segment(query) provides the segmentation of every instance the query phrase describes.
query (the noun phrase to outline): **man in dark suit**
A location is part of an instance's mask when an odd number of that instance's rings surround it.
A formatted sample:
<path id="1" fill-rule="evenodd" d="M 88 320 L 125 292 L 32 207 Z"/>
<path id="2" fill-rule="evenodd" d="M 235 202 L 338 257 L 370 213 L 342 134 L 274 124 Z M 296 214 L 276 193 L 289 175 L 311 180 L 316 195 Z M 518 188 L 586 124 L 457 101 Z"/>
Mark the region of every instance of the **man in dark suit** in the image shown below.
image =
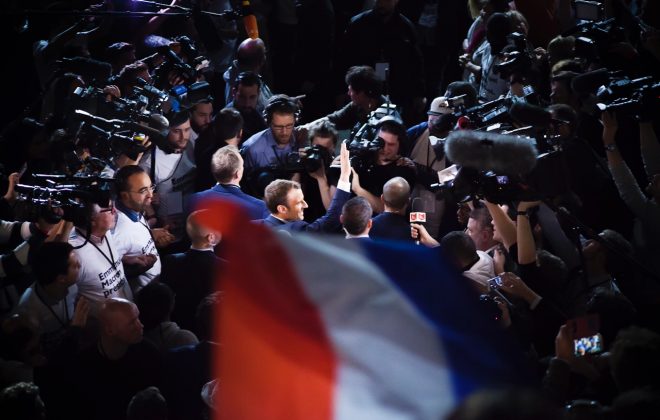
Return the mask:
<path id="1" fill-rule="evenodd" d="M 356 239 L 360 241 L 371 241 L 369 235 L 369 231 L 372 225 L 372 220 L 371 218 L 373 211 L 367 199 L 360 197 L 353 197 L 344 204 L 340 218 L 343 228 L 346 233 L 346 239 Z"/>
<path id="2" fill-rule="evenodd" d="M 310 223 L 304 221 L 304 209 L 308 207 L 304 199 L 304 195 L 298 182 L 278 179 L 272 182 L 267 186 L 264 192 L 264 200 L 271 215 L 258 222 L 279 230 L 334 233 L 338 231 L 341 225 L 340 216 L 342 207 L 350 197 L 350 184 L 349 177 L 351 173 L 349 154 L 346 144 L 342 144 L 340 158 L 341 171 L 336 191 L 326 214 L 318 219 Z"/>
<path id="3" fill-rule="evenodd" d="M 411 228 L 407 216 L 407 210 L 410 194 L 410 186 L 404 178 L 400 177 L 395 177 L 385 183 L 381 197 L 384 207 L 384 212 L 375 217 L 369 235 L 372 239 L 383 240 L 395 240 L 412 241 L 411 232 Z"/>
<path id="4" fill-rule="evenodd" d="M 226 146 L 217 150 L 213 155 L 211 162 L 211 171 L 218 184 L 210 189 L 194 194 L 191 198 L 191 204 L 190 209 L 195 211 L 195 208 L 202 200 L 214 197 L 226 199 L 239 204 L 246 209 L 248 217 L 252 220 L 259 220 L 265 218 L 270 214 L 264 202 L 243 192 L 239 185 L 243 175 L 244 167 L 243 159 L 240 154 L 237 148 L 233 146 Z"/>
<path id="5" fill-rule="evenodd" d="M 220 241 L 222 235 L 205 227 L 198 222 L 202 213 L 209 210 L 199 210 L 191 214 L 188 218 L 186 228 L 187 233 L 191 240 L 191 248 L 182 253 L 168 255 L 163 257 L 160 281 L 169 285 L 176 295 L 175 306 L 171 316 L 172 321 L 176 322 L 181 328 L 193 330 L 195 326 L 194 317 L 197 306 L 204 298 L 215 290 L 214 284 L 217 273 L 225 261 L 215 255 L 214 248 Z"/>

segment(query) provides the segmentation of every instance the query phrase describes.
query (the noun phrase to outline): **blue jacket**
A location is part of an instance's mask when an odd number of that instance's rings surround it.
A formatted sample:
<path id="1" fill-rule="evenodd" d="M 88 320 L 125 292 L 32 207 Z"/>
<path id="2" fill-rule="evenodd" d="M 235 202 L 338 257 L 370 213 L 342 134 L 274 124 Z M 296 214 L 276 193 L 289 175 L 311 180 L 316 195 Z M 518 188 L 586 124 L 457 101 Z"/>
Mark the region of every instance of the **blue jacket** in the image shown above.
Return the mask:
<path id="1" fill-rule="evenodd" d="M 255 222 L 264 224 L 278 230 L 315 232 L 334 233 L 340 230 L 341 224 L 339 219 L 341 214 L 342 208 L 345 203 L 350 197 L 351 193 L 341 190 L 336 190 L 329 208 L 325 215 L 310 223 L 304 221 L 284 222 L 270 215 L 262 220 Z"/>
<path id="2" fill-rule="evenodd" d="M 204 199 L 215 198 L 220 198 L 229 200 L 238 204 L 245 208 L 248 216 L 250 220 L 259 220 L 265 218 L 270 214 L 263 201 L 245 193 L 238 186 L 230 185 L 224 185 L 216 184 L 215 186 L 207 190 L 196 193 L 191 196 L 189 213 L 195 210 L 195 206 Z"/>

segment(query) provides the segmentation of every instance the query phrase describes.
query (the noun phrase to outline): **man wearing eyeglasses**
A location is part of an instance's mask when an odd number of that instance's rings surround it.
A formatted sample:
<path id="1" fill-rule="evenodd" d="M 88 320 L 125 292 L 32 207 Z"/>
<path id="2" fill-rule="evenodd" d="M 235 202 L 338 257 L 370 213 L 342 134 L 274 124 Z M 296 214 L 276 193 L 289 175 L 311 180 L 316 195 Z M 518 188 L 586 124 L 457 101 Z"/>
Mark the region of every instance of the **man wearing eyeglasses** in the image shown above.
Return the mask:
<path id="1" fill-rule="evenodd" d="M 175 238 L 165 229 L 151 229 L 145 217 L 145 213 L 150 210 L 154 187 L 149 176 L 141 167 L 134 165 L 127 165 L 118 170 L 115 175 L 117 198 L 116 206 L 118 211 L 117 222 L 113 232 L 118 245 L 118 252 L 123 255 L 122 259 L 131 288 L 135 292 L 145 286 L 161 273 L 161 260 L 156 245 L 168 245 Z"/>
<path id="2" fill-rule="evenodd" d="M 81 264 L 76 283 L 79 294 L 87 298 L 90 303 L 90 314 L 95 317 L 103 301 L 110 298 L 117 297 L 133 300 L 133 295 L 127 281 L 120 251 L 115 236 L 111 231 L 116 225 L 117 212 L 112 201 L 102 199 L 103 203 L 86 202 L 80 211 L 76 212 L 73 222 L 75 227 L 69 239 Z"/>
<path id="3" fill-rule="evenodd" d="M 269 101 L 266 107 L 265 112 L 268 128 L 257 133 L 247 140 L 243 145 L 242 151 L 245 161 L 245 173 L 251 175 L 260 173 L 262 169 L 284 166 L 288 154 L 297 150 L 296 139 L 294 135 L 294 128 L 298 112 L 296 100 L 286 95 L 274 95 Z"/>

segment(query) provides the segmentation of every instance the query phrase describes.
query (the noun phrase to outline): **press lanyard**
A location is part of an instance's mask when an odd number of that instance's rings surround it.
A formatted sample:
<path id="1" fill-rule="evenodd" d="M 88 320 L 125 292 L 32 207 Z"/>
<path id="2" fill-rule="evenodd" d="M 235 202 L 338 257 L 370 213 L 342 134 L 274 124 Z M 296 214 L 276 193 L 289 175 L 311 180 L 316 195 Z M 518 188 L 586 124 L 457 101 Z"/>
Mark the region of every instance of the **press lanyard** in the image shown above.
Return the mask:
<path id="1" fill-rule="evenodd" d="M 68 306 L 66 302 L 66 297 L 61 301 L 64 303 L 65 315 L 66 323 L 62 321 L 49 304 L 45 300 L 40 294 L 37 289 L 36 283 L 34 289 L 36 295 L 39 299 L 48 309 L 59 323 L 66 328 L 69 323 L 70 319 L 68 310 Z"/>

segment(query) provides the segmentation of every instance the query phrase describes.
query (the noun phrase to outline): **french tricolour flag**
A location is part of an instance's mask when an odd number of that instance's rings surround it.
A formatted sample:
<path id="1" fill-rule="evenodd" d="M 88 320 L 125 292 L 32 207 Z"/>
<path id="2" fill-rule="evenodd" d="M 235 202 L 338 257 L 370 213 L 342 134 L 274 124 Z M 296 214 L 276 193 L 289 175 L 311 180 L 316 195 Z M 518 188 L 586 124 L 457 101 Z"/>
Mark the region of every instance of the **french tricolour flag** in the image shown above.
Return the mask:
<path id="1" fill-rule="evenodd" d="M 478 306 L 477 297 L 466 282 L 444 266 L 436 251 L 410 245 L 373 243 L 314 237 L 310 235 L 289 236 L 248 222 L 233 205 L 212 200 L 202 206 L 212 209 L 203 216 L 204 223 L 223 232 L 223 243 L 229 263 L 220 280 L 224 300 L 216 324 L 216 338 L 223 346 L 214 359 L 219 388 L 216 397 L 217 419 L 285 419 L 289 420 L 356 419 L 440 419 L 472 392 L 486 388 L 520 384 L 519 353 Z"/>

